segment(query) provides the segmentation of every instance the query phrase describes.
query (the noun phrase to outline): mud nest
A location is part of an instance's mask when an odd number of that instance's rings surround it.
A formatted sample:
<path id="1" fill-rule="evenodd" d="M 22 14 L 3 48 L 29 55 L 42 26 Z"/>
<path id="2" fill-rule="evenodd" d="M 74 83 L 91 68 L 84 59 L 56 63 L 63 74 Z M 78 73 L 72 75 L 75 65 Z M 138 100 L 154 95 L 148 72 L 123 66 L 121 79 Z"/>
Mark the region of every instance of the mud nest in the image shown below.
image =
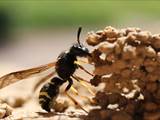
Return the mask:
<path id="1" fill-rule="evenodd" d="M 97 87 L 100 83 L 105 85 L 104 89 L 98 91 L 96 95 L 93 99 L 95 101 L 95 105 L 101 107 L 91 110 L 88 115 L 85 119 L 88 120 L 160 120 L 160 34 L 153 34 L 148 31 L 143 31 L 138 28 L 134 28 L 116 29 L 110 26 L 102 30 L 95 32 L 90 32 L 86 39 L 88 45 L 93 46 L 92 56 L 94 56 L 88 60 L 92 63 L 94 63 L 95 67 L 94 71 L 95 77 L 91 80 L 91 84 Z"/>

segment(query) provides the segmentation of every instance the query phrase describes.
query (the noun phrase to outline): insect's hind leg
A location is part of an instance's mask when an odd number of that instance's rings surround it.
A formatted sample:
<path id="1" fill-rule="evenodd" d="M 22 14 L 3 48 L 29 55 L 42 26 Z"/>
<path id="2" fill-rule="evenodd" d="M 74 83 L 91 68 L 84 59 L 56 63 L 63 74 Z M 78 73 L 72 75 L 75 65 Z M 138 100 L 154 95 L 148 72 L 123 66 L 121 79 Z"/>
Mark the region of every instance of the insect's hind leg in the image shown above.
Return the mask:
<path id="1" fill-rule="evenodd" d="M 71 87 L 73 84 L 73 80 L 70 78 L 67 79 L 67 80 L 69 83 L 66 88 L 65 91 L 68 91 Z"/>
<path id="2" fill-rule="evenodd" d="M 79 106 L 81 109 L 87 113 L 89 112 L 83 108 L 83 107 L 79 102 L 66 92 L 65 92 L 68 97 L 72 100 L 74 104 Z"/>
<path id="3" fill-rule="evenodd" d="M 80 95 L 78 91 L 72 86 L 71 85 L 71 90 L 75 95 L 80 96 L 80 97 L 85 99 L 89 101 L 90 103 L 94 103 L 94 101 L 90 98 L 87 96 Z"/>
<path id="4" fill-rule="evenodd" d="M 71 99 L 74 104 L 79 106 L 82 110 L 88 113 L 88 111 L 83 108 L 81 104 L 77 101 L 76 102 L 76 98 L 75 100 L 71 95 L 69 95 L 67 91 L 71 88 L 72 91 L 73 89 L 72 84 L 73 86 L 73 80 L 70 78 L 68 78 L 68 80 L 69 84 L 67 86 L 65 90 L 65 94 Z"/>
<path id="5" fill-rule="evenodd" d="M 83 86 L 87 89 L 91 95 L 95 96 L 95 93 L 90 89 L 86 83 L 91 83 L 85 80 L 83 78 L 80 77 L 75 75 L 72 75 L 72 77 L 79 82 Z M 86 83 L 85 82 L 86 82 Z"/>

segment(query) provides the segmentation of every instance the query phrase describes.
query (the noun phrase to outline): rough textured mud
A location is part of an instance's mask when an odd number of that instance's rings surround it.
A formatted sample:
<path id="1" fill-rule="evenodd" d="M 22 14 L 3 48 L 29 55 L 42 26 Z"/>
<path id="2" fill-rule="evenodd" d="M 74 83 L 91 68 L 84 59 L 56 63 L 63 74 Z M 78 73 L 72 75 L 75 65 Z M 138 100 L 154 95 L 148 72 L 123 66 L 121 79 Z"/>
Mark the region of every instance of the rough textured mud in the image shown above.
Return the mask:
<path id="1" fill-rule="evenodd" d="M 94 72 L 95 76 L 91 81 L 92 85 L 96 86 L 101 83 L 105 84 L 104 89 L 98 92 L 94 98 L 93 98 L 96 104 L 101 108 L 91 110 L 88 116 L 84 119 L 89 120 L 160 120 L 160 34 L 153 34 L 148 31 L 144 31 L 138 28 L 133 28 L 117 29 L 110 26 L 102 30 L 95 32 L 90 32 L 86 39 L 88 45 L 93 46 L 92 54 L 93 58 L 90 58 L 90 62 L 95 64 Z"/>

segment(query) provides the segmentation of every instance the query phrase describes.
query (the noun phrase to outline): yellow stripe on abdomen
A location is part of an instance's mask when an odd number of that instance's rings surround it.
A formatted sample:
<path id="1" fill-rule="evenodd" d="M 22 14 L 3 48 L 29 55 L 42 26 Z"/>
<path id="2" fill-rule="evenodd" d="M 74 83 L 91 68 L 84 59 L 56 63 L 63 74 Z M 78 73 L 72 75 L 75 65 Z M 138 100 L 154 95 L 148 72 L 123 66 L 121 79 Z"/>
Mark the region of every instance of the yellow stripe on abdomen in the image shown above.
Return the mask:
<path id="1" fill-rule="evenodd" d="M 49 93 L 46 92 L 40 92 L 39 97 L 44 96 L 50 99 L 52 98 L 47 94 Z"/>

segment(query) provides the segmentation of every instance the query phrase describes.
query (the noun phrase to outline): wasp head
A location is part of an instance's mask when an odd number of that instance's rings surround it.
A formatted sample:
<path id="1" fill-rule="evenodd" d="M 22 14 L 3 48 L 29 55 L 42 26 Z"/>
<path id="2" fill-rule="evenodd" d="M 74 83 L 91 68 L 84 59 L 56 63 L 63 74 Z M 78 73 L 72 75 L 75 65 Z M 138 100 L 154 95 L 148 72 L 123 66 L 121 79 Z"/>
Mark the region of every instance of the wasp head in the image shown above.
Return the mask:
<path id="1" fill-rule="evenodd" d="M 91 56 L 91 54 L 89 52 L 88 47 L 87 49 L 84 45 L 77 43 L 75 43 L 70 49 L 70 53 L 71 53 L 76 56 L 82 57 Z"/>
<path id="2" fill-rule="evenodd" d="M 88 48 L 87 48 L 82 44 L 81 44 L 79 39 L 81 31 L 82 28 L 80 26 L 77 33 L 77 43 L 73 44 L 73 45 L 70 49 L 70 53 L 76 56 L 82 57 L 91 56 L 91 54 L 89 52 Z"/>

